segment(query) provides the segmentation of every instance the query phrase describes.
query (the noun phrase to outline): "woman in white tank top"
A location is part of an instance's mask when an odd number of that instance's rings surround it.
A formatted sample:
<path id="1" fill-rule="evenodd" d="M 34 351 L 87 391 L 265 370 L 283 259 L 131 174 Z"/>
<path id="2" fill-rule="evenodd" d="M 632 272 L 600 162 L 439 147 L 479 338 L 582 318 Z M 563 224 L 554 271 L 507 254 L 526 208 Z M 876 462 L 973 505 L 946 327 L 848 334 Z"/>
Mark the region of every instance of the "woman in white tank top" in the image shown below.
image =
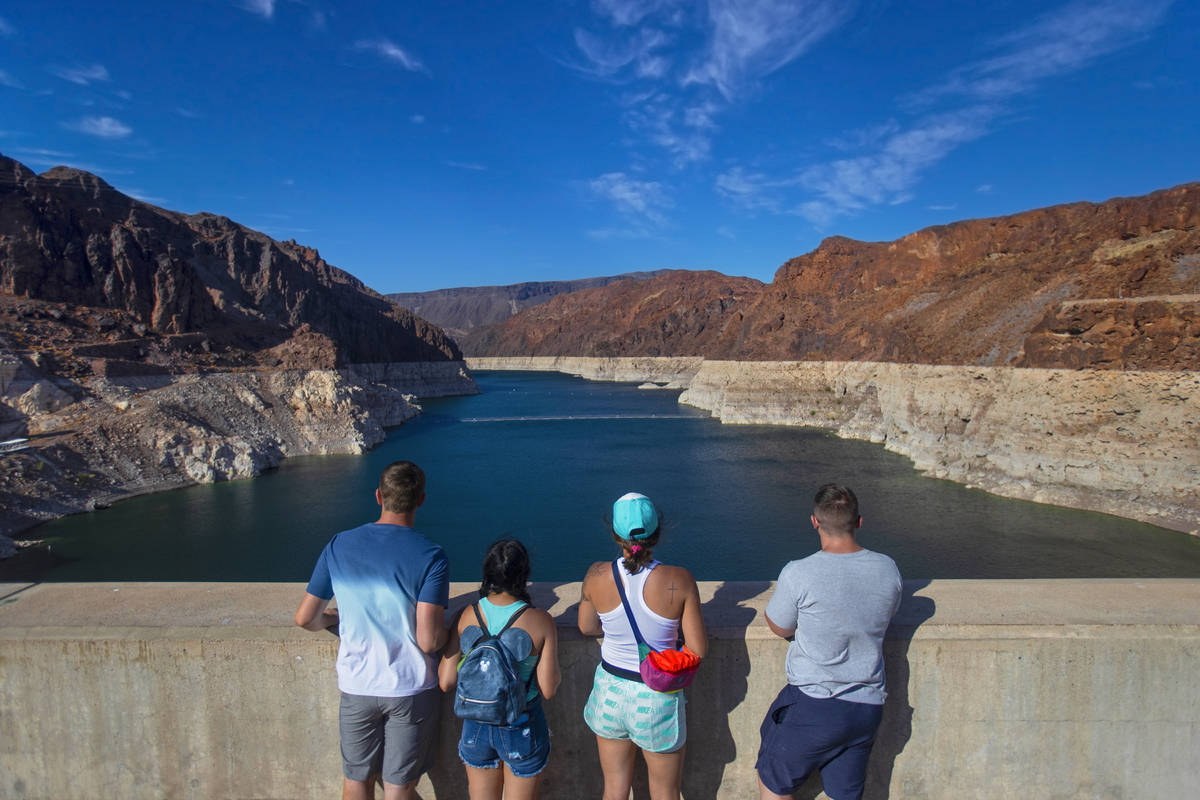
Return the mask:
<path id="1" fill-rule="evenodd" d="M 688 570 L 654 561 L 652 552 L 661 537 L 659 512 L 646 496 L 630 492 L 614 502 L 612 532 L 621 552 L 616 562 L 596 562 L 584 579 L 578 617 L 580 630 L 586 635 L 603 635 L 600 664 L 596 670 L 593 688 L 584 711 L 585 721 L 597 736 L 598 751 L 605 780 L 604 800 L 626 800 L 631 789 L 636 755 L 640 748 L 646 761 L 651 800 L 679 800 L 684 746 L 686 739 L 686 701 L 682 692 L 668 693 L 653 691 L 640 680 L 638 646 L 615 581 L 619 578 L 644 641 L 655 650 L 675 649 L 681 634 L 687 648 L 702 658 L 706 654 L 707 642 L 696 583 Z"/>

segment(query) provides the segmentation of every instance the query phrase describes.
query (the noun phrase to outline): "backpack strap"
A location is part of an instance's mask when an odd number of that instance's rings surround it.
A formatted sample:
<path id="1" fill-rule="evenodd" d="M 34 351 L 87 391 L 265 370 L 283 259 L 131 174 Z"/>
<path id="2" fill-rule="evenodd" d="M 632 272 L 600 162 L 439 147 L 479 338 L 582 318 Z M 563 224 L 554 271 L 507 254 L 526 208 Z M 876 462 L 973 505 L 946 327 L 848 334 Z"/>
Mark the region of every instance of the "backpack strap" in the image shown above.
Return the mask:
<path id="1" fill-rule="evenodd" d="M 473 602 L 471 606 L 481 629 L 487 638 L 497 638 L 506 631 L 513 626 L 514 622 L 530 607 L 530 604 L 526 603 L 516 611 L 512 615 L 503 627 L 493 635 L 491 632 L 488 624 L 484 619 L 481 613 L 477 602 Z"/>
<path id="2" fill-rule="evenodd" d="M 646 645 L 628 600 L 622 577 L 619 571 L 618 563 L 620 559 L 619 558 L 612 563 L 612 572 L 622 603 L 636 640 L 639 645 Z"/>

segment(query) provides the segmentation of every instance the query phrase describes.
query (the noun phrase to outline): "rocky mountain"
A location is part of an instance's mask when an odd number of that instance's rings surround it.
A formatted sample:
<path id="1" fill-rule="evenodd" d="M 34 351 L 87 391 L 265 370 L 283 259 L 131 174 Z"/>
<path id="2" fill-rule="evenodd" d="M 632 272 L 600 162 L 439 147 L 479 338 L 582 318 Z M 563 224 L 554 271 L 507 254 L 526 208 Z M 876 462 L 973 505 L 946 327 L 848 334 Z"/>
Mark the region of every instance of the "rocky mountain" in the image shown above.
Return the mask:
<path id="1" fill-rule="evenodd" d="M 392 303 L 295 241 L 281 242 L 216 215 L 175 213 L 129 198 L 92 174 L 60 167 L 39 175 L 0 155 L 0 438 L 28 437 L 27 445 L 0 458 L 0 560 L 18 546 L 7 536 L 50 518 L 100 507 L 133 494 L 256 475 L 292 456 L 326 453 L 360 453 L 383 440 L 386 430 L 420 412 L 415 398 L 478 392 L 454 342 L 435 326 Z"/>
<path id="2" fill-rule="evenodd" d="M 1137 197 L 1062 205 L 997 218 L 970 220 L 925 229 L 891 242 L 861 242 L 842 237 L 827 238 L 815 251 L 783 263 L 769 285 L 707 273 L 694 276 L 677 273 L 559 296 L 463 343 L 466 353 L 482 356 L 570 355 L 575 356 L 680 355 L 735 360 L 885 361 L 907 363 L 1119 369 L 1200 369 L 1200 182 Z"/>
<path id="3" fill-rule="evenodd" d="M 587 355 L 600 357 L 630 355 L 673 355 L 716 348 L 728 332 L 725 311 L 761 294 L 764 284 L 754 279 L 728 276 L 712 271 L 670 270 L 648 280 L 616 282 L 610 285 L 560 295 L 549 302 L 521 312 L 509 322 L 476 330 L 462 340 L 463 351 L 471 355 Z"/>
<path id="4" fill-rule="evenodd" d="M 621 275 L 562 281 L 529 282 L 500 286 L 466 287 L 443 289 L 425 292 L 397 293 L 384 295 L 390 300 L 440 327 L 460 342 L 469 333 L 478 328 L 503 322 L 523 310 L 547 302 L 557 295 L 592 288 L 602 287 L 624 279 L 643 280 L 661 275 L 665 270 L 626 273 Z"/>
<path id="5" fill-rule="evenodd" d="M 99 371 L 127 369 L 129 361 L 174 373 L 199 368 L 268 367 L 332 368 L 356 363 L 444 361 L 461 357 L 456 345 L 436 327 L 387 301 L 349 274 L 326 263 L 315 249 L 278 241 L 215 214 L 184 214 L 158 208 L 120 193 L 97 176 L 61 166 L 37 175 L 16 161 L 0 156 L 0 297 L 7 298 L 5 328 L 15 348 L 37 348 L 49 338 L 57 342 L 57 357 L 73 362 L 88 361 Z M 25 329 L 36 320 L 39 330 Z"/>

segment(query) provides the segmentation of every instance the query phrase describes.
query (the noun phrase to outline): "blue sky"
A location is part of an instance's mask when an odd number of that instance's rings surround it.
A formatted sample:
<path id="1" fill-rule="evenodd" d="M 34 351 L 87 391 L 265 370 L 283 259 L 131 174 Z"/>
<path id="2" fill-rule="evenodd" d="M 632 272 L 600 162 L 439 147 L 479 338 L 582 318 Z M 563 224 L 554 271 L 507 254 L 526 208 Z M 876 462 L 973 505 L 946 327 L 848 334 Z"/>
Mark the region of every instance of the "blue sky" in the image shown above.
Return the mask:
<path id="1" fill-rule="evenodd" d="M 62 163 L 94 171 L 125 192 L 171 209 L 218 212 L 278 238 L 296 238 L 382 292 L 582 277 L 664 267 L 707 268 L 769 280 L 783 260 L 810 251 L 828 234 L 885 241 L 929 225 L 1070 201 L 1130 195 L 1200 179 L 1200 3 L 1161 0 L 1068 2 L 915 3 L 808 0 L 425 2 L 363 4 L 302 0 L 87 3 L 0 3 L 0 151 L 40 171 Z"/>

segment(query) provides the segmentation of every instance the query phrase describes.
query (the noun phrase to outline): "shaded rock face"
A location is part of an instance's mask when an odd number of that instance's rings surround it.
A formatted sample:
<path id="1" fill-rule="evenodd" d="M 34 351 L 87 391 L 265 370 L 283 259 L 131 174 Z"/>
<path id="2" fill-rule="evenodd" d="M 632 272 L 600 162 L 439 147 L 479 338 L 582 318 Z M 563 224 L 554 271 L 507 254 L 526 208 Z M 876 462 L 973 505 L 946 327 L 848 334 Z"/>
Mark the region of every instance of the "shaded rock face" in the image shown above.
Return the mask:
<path id="1" fill-rule="evenodd" d="M 712 273 L 670 274 L 635 284 L 623 283 L 563 296 L 521 314 L 463 346 L 468 354 L 484 356 L 574 355 L 578 356 L 671 355 L 743 360 L 835 360 L 1034 367 L 1172 369 L 1200 368 L 1200 184 L 1187 184 L 1141 197 L 1057 206 L 999 218 L 966 221 L 922 230 L 892 242 L 870 243 L 832 236 L 811 253 L 785 262 L 769 285 L 735 284 Z"/>
<path id="2" fill-rule="evenodd" d="M 161 209 L 125 196 L 94 175 L 60 166 L 38 176 L 13 160 L 0 156 L 0 294 L 74 307 L 112 310 L 111 324 L 97 336 L 83 336 L 80 346 L 138 339 L 143 350 L 159 348 L 167 338 L 202 333 L 207 343 L 198 362 L 207 367 L 251 366 L 295 368 L 330 368 L 355 363 L 445 361 L 461 357 L 456 345 L 436 327 L 387 301 L 349 274 L 326 263 L 313 248 L 275 240 L 214 214 L 187 215 Z M 163 359 L 170 371 L 188 371 L 189 359 Z M 14 346 L 31 345 L 17 331 Z M 134 361 L 150 358 L 147 351 Z"/>
<path id="3" fill-rule="evenodd" d="M 643 280 L 663 274 L 665 270 L 628 273 L 620 275 L 564 281 L 530 282 L 502 286 L 464 287 L 412 293 L 397 293 L 384 295 L 390 300 L 440 327 L 461 343 L 468 333 L 478 328 L 503 322 L 523 310 L 547 302 L 557 295 L 604 286 L 624 279 Z"/>

